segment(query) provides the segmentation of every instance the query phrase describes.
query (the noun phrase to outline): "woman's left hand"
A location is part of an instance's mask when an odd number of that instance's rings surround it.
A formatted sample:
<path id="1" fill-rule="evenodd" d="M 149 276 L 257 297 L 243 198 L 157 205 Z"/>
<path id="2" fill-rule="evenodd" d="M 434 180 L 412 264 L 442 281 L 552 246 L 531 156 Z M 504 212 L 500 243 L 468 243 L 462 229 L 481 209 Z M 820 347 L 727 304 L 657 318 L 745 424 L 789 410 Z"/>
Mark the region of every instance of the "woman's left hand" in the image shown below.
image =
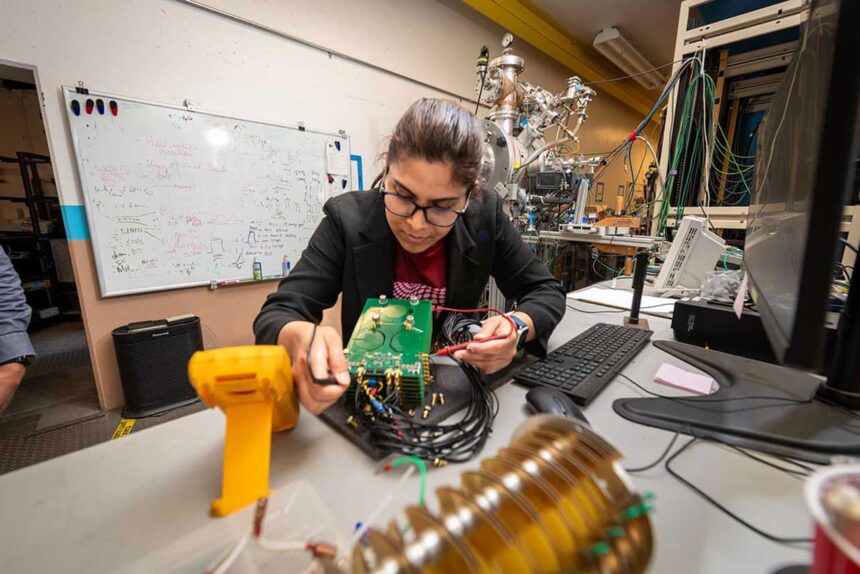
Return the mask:
<path id="1" fill-rule="evenodd" d="M 487 375 L 498 371 L 509 365 L 517 353 L 517 333 L 508 319 L 500 316 L 495 316 L 487 319 L 483 322 L 481 330 L 473 337 L 473 341 L 464 349 L 453 354 L 454 358 L 469 363 Z M 503 336 L 506 338 L 489 341 L 483 341 L 494 336 Z"/>

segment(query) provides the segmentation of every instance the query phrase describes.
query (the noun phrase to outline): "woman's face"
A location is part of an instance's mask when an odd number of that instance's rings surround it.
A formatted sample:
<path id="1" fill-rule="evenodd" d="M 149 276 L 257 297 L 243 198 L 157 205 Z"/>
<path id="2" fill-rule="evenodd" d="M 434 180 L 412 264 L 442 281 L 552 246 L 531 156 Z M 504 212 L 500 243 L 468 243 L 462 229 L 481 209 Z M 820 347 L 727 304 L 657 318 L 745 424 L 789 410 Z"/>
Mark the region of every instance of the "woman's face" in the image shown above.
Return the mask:
<path id="1" fill-rule="evenodd" d="M 449 164 L 442 162 L 431 163 L 425 160 L 406 157 L 395 163 L 390 164 L 384 182 L 384 190 L 410 200 L 420 207 L 435 207 L 458 211 L 465 208 L 467 201 L 467 189 L 452 180 L 452 170 Z M 428 222 L 424 211 L 416 210 L 409 218 L 392 212 L 392 208 L 396 211 L 403 211 L 403 207 L 410 208 L 409 203 L 393 197 L 386 197 L 386 218 L 391 229 L 403 249 L 410 253 L 418 253 L 423 252 L 448 234 L 454 226 L 445 227 L 432 224 Z M 444 218 L 444 211 L 434 214 L 426 214 L 435 219 L 440 213 Z"/>

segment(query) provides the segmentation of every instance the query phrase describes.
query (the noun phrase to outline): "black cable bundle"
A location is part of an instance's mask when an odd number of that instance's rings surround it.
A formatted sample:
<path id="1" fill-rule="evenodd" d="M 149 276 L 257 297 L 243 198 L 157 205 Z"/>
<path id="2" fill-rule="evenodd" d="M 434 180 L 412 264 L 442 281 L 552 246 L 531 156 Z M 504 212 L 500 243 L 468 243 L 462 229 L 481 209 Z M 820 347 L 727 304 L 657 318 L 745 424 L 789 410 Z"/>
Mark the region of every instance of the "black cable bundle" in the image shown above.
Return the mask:
<path id="1" fill-rule="evenodd" d="M 359 391 L 355 393 L 354 412 L 360 413 L 362 424 L 369 432 L 371 441 L 377 448 L 420 457 L 438 464 L 468 461 L 481 451 L 492 429 L 493 423 L 498 412 L 498 402 L 494 392 L 483 379 L 479 370 L 461 361 L 455 361 L 469 382 L 470 398 L 467 408 L 461 419 L 450 424 L 426 423 L 411 416 L 399 406 L 399 397 L 393 392 L 379 399 L 386 413 L 380 413 L 378 408 L 372 409 L 371 414 L 366 412 L 365 405 L 370 403 L 367 395 Z M 447 345 L 462 343 L 471 340 L 470 326 L 481 326 L 479 322 L 459 314 L 449 314 L 442 323 L 441 336 Z"/>
<path id="2" fill-rule="evenodd" d="M 473 327 L 480 329 L 481 325 L 480 321 L 458 313 L 447 313 L 441 324 L 440 331 L 440 336 L 443 342 L 444 346 L 451 346 L 471 341 L 472 337 L 470 329 Z"/>

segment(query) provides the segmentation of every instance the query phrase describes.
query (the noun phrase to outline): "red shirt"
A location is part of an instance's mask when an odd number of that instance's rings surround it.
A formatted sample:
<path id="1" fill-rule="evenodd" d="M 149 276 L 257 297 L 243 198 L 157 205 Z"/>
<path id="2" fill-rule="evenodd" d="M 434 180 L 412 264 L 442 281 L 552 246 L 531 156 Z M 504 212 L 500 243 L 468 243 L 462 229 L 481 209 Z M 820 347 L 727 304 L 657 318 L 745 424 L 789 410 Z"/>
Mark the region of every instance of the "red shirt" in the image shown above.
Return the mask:
<path id="1" fill-rule="evenodd" d="M 415 296 L 421 299 L 430 299 L 434 305 L 444 306 L 446 298 L 446 259 L 445 240 L 442 239 L 423 252 L 415 254 L 405 251 L 398 243 L 395 264 L 393 296 L 398 299 L 408 299 Z"/>

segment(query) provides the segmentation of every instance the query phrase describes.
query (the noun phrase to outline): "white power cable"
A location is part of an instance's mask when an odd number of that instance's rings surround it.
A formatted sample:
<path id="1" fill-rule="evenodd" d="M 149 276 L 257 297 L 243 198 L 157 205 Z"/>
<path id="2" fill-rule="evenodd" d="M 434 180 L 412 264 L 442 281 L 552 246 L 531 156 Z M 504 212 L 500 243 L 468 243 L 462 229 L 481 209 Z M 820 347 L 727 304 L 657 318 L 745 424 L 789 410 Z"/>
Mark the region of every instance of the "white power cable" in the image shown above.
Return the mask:
<path id="1" fill-rule="evenodd" d="M 229 552 L 220 554 L 216 559 L 205 571 L 206 573 L 217 574 L 225 574 L 241 554 L 251 537 L 250 533 L 241 537 L 233 548 Z"/>
<path id="2" fill-rule="evenodd" d="M 411 476 L 416 467 L 411 464 L 392 489 L 389 490 L 387 495 L 377 507 L 367 520 L 363 522 L 361 527 L 356 530 L 346 545 L 342 547 L 341 551 L 352 548 L 356 542 L 362 538 L 367 531 L 378 519 L 391 503 L 395 495 L 401 492 L 405 483 Z"/>

